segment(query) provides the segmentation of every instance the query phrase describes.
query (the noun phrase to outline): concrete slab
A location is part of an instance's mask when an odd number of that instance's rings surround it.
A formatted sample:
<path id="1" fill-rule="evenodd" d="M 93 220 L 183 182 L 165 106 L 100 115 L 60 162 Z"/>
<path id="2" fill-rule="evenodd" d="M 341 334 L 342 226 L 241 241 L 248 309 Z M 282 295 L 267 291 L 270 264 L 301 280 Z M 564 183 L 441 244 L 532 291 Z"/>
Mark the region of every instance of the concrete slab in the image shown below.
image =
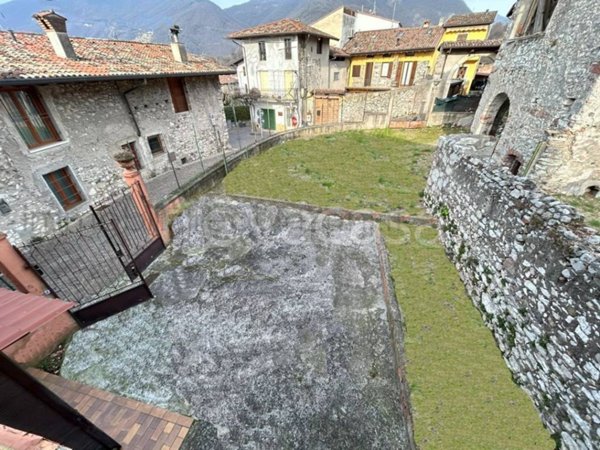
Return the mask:
<path id="1" fill-rule="evenodd" d="M 387 255 L 376 224 L 368 222 L 356 222 L 253 201 L 236 201 L 228 197 L 205 196 L 174 223 L 174 243 L 152 268 L 158 276 L 151 287 L 157 298 L 78 333 L 67 350 L 62 376 L 198 418 L 183 446 L 191 449 L 224 448 L 324 448 L 414 448 L 408 394 L 402 359 L 402 324 L 388 268 Z"/>

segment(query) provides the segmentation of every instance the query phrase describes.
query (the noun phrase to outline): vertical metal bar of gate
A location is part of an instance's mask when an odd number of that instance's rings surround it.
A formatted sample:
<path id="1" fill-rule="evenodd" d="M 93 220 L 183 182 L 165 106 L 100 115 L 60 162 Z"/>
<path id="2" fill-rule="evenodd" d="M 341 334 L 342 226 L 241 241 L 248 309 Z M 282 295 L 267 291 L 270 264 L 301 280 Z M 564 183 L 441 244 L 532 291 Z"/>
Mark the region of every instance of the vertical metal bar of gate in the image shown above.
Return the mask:
<path id="1" fill-rule="evenodd" d="M 123 268 L 130 278 L 132 282 L 135 278 L 134 274 L 131 274 L 126 264 L 118 254 L 123 253 L 117 249 L 113 241 L 110 237 L 105 227 L 97 213 L 95 209 L 90 205 L 90 208 L 93 215 L 98 223 L 101 230 L 104 235 L 109 243 L 110 247 L 111 247 L 117 256 Z"/>

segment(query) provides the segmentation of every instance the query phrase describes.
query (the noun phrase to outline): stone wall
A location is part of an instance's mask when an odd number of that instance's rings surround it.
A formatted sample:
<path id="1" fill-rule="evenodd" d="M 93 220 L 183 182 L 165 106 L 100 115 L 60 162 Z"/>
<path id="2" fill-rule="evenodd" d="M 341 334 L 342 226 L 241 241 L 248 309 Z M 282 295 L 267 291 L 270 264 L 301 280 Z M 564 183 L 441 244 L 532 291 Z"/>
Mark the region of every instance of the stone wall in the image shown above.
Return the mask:
<path id="1" fill-rule="evenodd" d="M 512 176 L 505 169 L 489 167 L 480 160 L 493 152 L 494 142 L 481 137 L 462 135 L 442 138 L 428 182 L 426 201 L 430 209 L 440 220 L 440 236 L 448 254 L 455 264 L 475 305 L 481 312 L 486 324 L 493 332 L 516 382 L 530 395 L 551 432 L 559 435 L 566 449 L 595 448 L 600 438 L 600 345 L 598 338 L 600 331 L 600 235 L 583 225 L 581 216 L 573 209 L 538 191 L 532 182 L 525 178 Z"/>
<path id="2" fill-rule="evenodd" d="M 0 214 L 0 231 L 5 232 L 14 244 L 45 235 L 89 211 L 89 204 L 124 186 L 121 177 L 121 170 L 110 156 L 127 142 L 134 142 L 146 177 L 166 170 L 168 162 L 166 153 L 152 156 L 146 137 L 160 133 L 166 150 L 176 153 L 175 165 L 181 165 L 181 158 L 187 158 L 187 162 L 197 159 L 201 153 L 206 156 L 219 152 L 215 129 L 221 134 L 224 145 L 229 145 L 218 77 L 187 78 L 186 87 L 191 112 L 174 113 L 166 80 L 153 80 L 134 82 L 105 82 L 58 84 L 41 86 L 37 89 L 60 135 L 61 141 L 44 147 L 31 150 L 27 148 L 4 107 L 0 103 L 0 128 L 4 131 L 0 135 L 0 199 L 7 203 L 12 211 Z M 78 186 L 84 201 L 68 211 L 63 210 L 42 176 L 65 167 L 69 169 Z M 139 135 L 122 93 L 135 87 L 127 96 L 140 130 Z"/>
<path id="3" fill-rule="evenodd" d="M 600 153 L 597 139 L 600 120 L 600 35 L 596 32 L 600 27 L 600 11 L 597 0 L 559 1 L 545 32 L 526 36 L 514 37 L 532 0 L 519 0 L 517 11 L 523 12 L 515 18 L 517 23 L 512 32 L 513 37 L 503 44 L 471 130 L 476 133 L 488 134 L 504 97 L 510 102 L 510 110 L 506 126 L 499 140 L 498 153 L 500 157 L 510 153 L 518 157 L 525 168 L 531 160 L 531 176 L 545 190 L 579 195 L 600 179 Z M 588 134 L 590 138 L 578 139 L 573 136 Z"/>
<path id="4" fill-rule="evenodd" d="M 432 100 L 431 91 L 431 80 L 425 79 L 412 86 L 406 86 L 384 91 L 355 91 L 347 92 L 343 97 L 342 122 L 368 122 L 380 126 L 387 126 L 391 121 L 400 120 L 425 120 Z"/>

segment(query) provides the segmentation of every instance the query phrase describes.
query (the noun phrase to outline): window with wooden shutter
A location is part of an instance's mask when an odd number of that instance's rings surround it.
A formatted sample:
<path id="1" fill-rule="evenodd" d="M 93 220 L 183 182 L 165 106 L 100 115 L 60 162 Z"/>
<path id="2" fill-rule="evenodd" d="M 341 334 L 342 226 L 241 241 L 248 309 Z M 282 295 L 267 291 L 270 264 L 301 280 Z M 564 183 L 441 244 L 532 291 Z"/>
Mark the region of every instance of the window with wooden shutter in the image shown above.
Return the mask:
<path id="1" fill-rule="evenodd" d="M 352 68 L 352 77 L 360 77 L 361 75 L 361 66 L 359 65 L 354 65 Z"/>
<path id="2" fill-rule="evenodd" d="M 47 174 L 43 176 L 50 189 L 61 205 L 64 210 L 68 210 L 83 202 L 83 196 L 68 167 L 64 167 L 56 171 Z"/>
<path id="3" fill-rule="evenodd" d="M 404 86 L 412 86 L 415 81 L 417 65 L 417 62 L 413 61 L 405 62 L 398 68 L 399 73 L 397 73 L 397 78 L 399 82 L 399 85 Z"/>
<path id="4" fill-rule="evenodd" d="M 175 113 L 179 113 L 182 112 L 189 111 L 189 107 L 187 99 L 185 90 L 185 86 L 183 78 L 169 78 L 167 79 L 172 101 Z"/>
<path id="5" fill-rule="evenodd" d="M 402 62 L 398 62 L 396 73 L 396 76 L 394 84 L 396 87 L 400 85 L 402 76 L 403 68 L 403 64 Z"/>
<path id="6" fill-rule="evenodd" d="M 14 89 L 8 88 L 1 91 L 0 95 L 10 117 L 27 146 L 32 149 L 60 141 L 60 137 L 37 91 L 33 88 L 18 88 Z"/>

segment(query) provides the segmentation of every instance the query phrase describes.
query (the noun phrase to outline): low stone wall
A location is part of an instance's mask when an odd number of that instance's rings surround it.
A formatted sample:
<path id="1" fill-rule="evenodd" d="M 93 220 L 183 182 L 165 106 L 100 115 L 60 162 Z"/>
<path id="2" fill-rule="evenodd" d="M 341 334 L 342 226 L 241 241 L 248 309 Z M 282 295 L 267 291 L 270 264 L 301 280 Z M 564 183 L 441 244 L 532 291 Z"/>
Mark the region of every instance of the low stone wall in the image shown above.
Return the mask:
<path id="1" fill-rule="evenodd" d="M 227 169 L 222 161 L 205 173 L 187 183 L 168 197 L 155 205 L 156 210 L 165 224 L 168 220 L 167 216 L 178 208 L 184 198 L 188 198 L 199 193 L 206 192 L 213 188 L 234 168 L 244 159 L 256 155 L 285 142 L 297 139 L 306 139 L 321 135 L 331 134 L 345 131 L 374 129 L 379 128 L 360 123 L 339 123 L 300 128 L 275 134 L 261 141 L 250 146 L 227 158 Z"/>
<path id="2" fill-rule="evenodd" d="M 595 448 L 600 438 L 600 383 L 600 236 L 583 225 L 582 217 L 573 209 L 538 191 L 532 181 L 511 175 L 503 168 L 488 168 L 481 160 L 471 155 L 490 153 L 481 138 L 463 135 L 442 138 L 429 178 L 426 199 L 429 208 L 439 219 L 440 236 L 447 252 L 459 271 L 469 294 L 493 333 L 516 382 L 531 396 L 547 427 L 560 438 L 564 447 L 570 449 Z"/>

